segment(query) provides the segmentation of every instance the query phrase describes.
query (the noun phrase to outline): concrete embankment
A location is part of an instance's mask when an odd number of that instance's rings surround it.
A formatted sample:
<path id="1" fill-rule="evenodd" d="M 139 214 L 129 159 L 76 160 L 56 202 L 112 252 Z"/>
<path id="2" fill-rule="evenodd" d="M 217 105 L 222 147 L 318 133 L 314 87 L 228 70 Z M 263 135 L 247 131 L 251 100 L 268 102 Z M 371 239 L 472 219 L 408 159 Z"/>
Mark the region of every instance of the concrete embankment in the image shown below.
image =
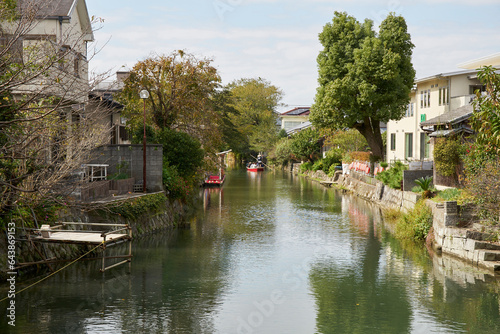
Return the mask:
<path id="1" fill-rule="evenodd" d="M 472 207 L 461 207 L 454 201 L 437 203 L 431 200 L 426 200 L 426 204 L 433 210 L 433 248 L 438 252 L 456 257 L 475 267 L 479 267 L 500 273 L 500 245 L 498 241 L 499 231 L 490 231 L 483 225 L 474 223 L 478 218 L 474 216 Z M 314 180 L 328 184 L 334 183 L 336 187 L 354 194 L 379 205 L 383 208 L 395 208 L 405 211 L 412 208 L 422 198 L 419 194 L 408 191 L 402 191 L 390 188 L 372 177 L 351 171 L 350 175 L 343 175 L 339 173 L 333 177 L 328 177 L 323 171 L 309 172 L 301 174 Z M 300 164 L 294 164 L 289 168 L 293 174 L 298 175 L 300 170 Z"/>

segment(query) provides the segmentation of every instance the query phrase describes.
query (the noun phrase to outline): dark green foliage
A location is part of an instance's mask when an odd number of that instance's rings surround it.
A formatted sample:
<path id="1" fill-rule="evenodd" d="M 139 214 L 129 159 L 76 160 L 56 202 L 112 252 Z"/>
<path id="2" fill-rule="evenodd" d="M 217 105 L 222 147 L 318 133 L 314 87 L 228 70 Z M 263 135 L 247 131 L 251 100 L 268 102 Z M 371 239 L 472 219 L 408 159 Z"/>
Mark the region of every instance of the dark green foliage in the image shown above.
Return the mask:
<path id="1" fill-rule="evenodd" d="M 390 13 L 380 26 L 378 37 L 369 19 L 360 24 L 355 18 L 344 13 L 336 12 L 332 22 L 326 24 L 319 36 L 323 49 L 317 57 L 319 72 L 319 86 L 311 112 L 310 120 L 316 127 L 341 129 L 349 128 L 358 130 L 366 139 L 375 156 L 383 157 L 383 141 L 380 130 L 380 122 L 402 119 L 409 98 L 409 94 L 413 84 L 415 73 L 411 60 L 413 46 L 404 18 Z"/>
<path id="2" fill-rule="evenodd" d="M 400 161 L 396 161 L 396 163 L 390 168 L 378 174 L 376 178 L 381 181 L 386 185 L 394 189 L 401 189 L 401 184 L 403 177 L 403 170 L 405 170 L 408 168 Z"/>
<path id="3" fill-rule="evenodd" d="M 324 166 L 323 160 L 322 159 L 315 161 L 312 167 L 313 172 L 314 171 L 323 170 Z"/>
<path id="4" fill-rule="evenodd" d="M 455 175 L 457 171 L 457 167 L 460 161 L 461 146 L 460 141 L 449 138 L 438 138 L 434 146 L 434 164 L 437 171 L 444 176 L 451 176 Z"/>
<path id="5" fill-rule="evenodd" d="M 300 171 L 303 172 L 307 171 L 312 170 L 313 164 L 314 163 L 307 161 L 309 162 L 306 162 L 300 165 Z"/>
<path id="6" fill-rule="evenodd" d="M 163 151 L 164 163 L 175 168 L 181 177 L 190 178 L 194 176 L 198 169 L 203 164 L 204 152 L 199 142 L 184 132 L 180 132 L 166 128 L 157 133 L 157 140 L 163 147 Z"/>
<path id="7" fill-rule="evenodd" d="M 424 191 L 430 190 L 432 183 L 433 177 L 431 176 L 427 176 L 415 180 L 415 183 Z"/>
<path id="8" fill-rule="evenodd" d="M 141 144 L 143 143 L 144 133 L 144 127 L 142 124 L 135 127 L 132 131 L 132 135 L 131 142 L 134 144 Z M 156 133 L 154 129 L 151 125 L 146 124 L 145 131 L 146 129 L 146 143 L 148 144 L 157 142 Z"/>
<path id="9" fill-rule="evenodd" d="M 162 178 L 163 176 L 163 183 L 168 193 L 169 198 L 186 198 L 191 191 L 192 185 L 187 182 L 184 177 L 180 175 L 175 166 L 169 166 L 168 164 L 164 164 Z"/>

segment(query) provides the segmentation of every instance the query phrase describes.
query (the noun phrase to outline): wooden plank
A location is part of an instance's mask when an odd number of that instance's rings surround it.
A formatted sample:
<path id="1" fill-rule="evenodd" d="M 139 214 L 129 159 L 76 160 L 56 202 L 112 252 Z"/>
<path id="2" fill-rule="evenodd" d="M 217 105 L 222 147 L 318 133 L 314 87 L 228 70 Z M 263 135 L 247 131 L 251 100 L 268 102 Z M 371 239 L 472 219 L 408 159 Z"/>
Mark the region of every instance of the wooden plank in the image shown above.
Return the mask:
<path id="1" fill-rule="evenodd" d="M 103 242 L 104 238 L 101 236 L 101 232 L 96 233 L 80 232 L 57 232 L 51 231 L 50 237 L 48 238 L 39 237 L 33 238 L 33 240 L 49 242 L 66 242 L 99 244 Z M 128 234 L 106 234 L 106 243 L 113 242 L 122 239 L 129 238 Z"/>

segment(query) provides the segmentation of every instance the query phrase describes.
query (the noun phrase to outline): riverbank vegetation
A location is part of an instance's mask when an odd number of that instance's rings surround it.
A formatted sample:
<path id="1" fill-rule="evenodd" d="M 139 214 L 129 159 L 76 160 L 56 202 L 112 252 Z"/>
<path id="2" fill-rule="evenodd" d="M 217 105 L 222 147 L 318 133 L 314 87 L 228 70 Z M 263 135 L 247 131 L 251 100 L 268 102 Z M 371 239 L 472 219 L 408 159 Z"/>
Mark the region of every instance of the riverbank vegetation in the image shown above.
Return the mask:
<path id="1" fill-rule="evenodd" d="M 433 220 L 432 210 L 426 205 L 424 200 L 420 200 L 416 204 L 414 208 L 406 212 L 403 212 L 397 209 L 388 209 L 384 210 L 384 217 L 387 223 L 395 224 L 395 237 L 401 240 L 411 241 L 425 241 L 432 226 Z"/>

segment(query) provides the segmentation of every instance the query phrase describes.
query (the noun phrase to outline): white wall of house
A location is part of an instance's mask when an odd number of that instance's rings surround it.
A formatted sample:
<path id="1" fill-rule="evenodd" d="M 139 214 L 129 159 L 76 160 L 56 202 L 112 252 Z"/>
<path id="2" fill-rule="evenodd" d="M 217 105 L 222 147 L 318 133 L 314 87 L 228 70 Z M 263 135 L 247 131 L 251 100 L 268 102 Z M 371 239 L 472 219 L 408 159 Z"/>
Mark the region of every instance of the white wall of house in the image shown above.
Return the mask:
<path id="1" fill-rule="evenodd" d="M 289 130 L 298 126 L 308 121 L 309 115 L 305 116 L 295 115 L 280 115 L 281 121 L 281 129 Z"/>
<path id="2" fill-rule="evenodd" d="M 389 121 L 387 125 L 387 138 L 386 161 L 400 160 L 409 162 L 414 161 L 432 161 L 432 147 L 429 142 L 428 138 L 420 128 L 420 122 L 433 118 L 462 106 L 470 104 L 471 100 L 471 90 L 482 86 L 476 76 L 476 70 L 465 70 L 467 71 L 450 72 L 416 80 L 416 85 L 410 96 L 410 104 L 405 117 L 398 121 Z"/>

